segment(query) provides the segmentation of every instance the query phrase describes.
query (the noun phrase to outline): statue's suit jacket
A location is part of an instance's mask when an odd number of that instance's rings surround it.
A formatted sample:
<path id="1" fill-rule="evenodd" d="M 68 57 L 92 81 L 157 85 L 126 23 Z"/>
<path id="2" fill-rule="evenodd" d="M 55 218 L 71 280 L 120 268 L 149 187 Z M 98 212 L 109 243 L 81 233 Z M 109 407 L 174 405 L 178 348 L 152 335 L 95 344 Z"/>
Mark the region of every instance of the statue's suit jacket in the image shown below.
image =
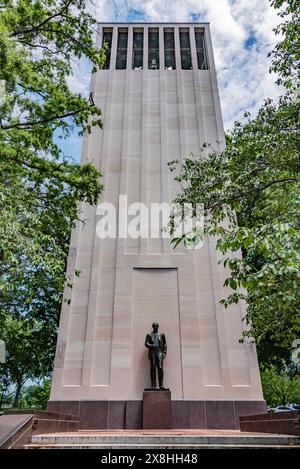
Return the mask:
<path id="1" fill-rule="evenodd" d="M 166 355 L 167 351 L 167 345 L 165 336 L 163 333 L 159 333 L 157 336 L 158 340 L 158 350 L 162 352 L 162 353 Z M 151 352 L 155 352 L 155 350 L 151 350 L 150 346 L 153 345 L 154 345 L 154 341 L 153 336 L 154 338 L 154 333 L 152 332 L 151 334 L 147 334 L 145 342 L 145 346 L 150 349 L 149 350 L 148 355 L 148 359 L 152 358 L 151 357 Z"/>

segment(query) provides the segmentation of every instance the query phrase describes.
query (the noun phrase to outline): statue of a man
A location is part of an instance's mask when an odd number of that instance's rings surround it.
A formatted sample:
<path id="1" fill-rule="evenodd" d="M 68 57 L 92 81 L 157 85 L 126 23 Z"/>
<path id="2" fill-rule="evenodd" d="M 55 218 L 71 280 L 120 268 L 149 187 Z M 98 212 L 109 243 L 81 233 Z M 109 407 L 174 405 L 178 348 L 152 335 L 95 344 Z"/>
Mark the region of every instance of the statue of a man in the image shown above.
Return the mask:
<path id="1" fill-rule="evenodd" d="M 150 368 L 151 384 L 152 388 L 156 388 L 156 367 L 157 367 L 159 386 L 160 389 L 164 389 L 163 382 L 163 361 L 167 353 L 167 346 L 166 339 L 164 334 L 158 332 L 159 325 L 156 321 L 152 325 L 153 331 L 147 335 L 145 341 L 145 345 L 149 350 L 148 354 L 148 358 L 150 361 Z"/>

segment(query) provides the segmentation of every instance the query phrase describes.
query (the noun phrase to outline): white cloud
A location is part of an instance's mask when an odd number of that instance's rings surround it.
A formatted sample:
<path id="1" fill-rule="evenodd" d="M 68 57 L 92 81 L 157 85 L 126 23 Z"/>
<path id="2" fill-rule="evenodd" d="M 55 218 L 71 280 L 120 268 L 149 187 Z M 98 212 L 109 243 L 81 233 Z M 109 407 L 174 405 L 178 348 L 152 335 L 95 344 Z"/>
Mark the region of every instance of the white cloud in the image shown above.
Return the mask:
<path id="1" fill-rule="evenodd" d="M 280 91 L 275 83 L 275 77 L 268 72 L 270 61 L 267 56 L 269 51 L 273 48 L 275 41 L 275 36 L 272 30 L 279 21 L 275 10 L 270 7 L 269 0 L 146 0 L 142 2 L 138 0 L 96 0 L 96 5 L 94 11 L 99 21 L 128 21 L 133 19 L 134 11 L 140 12 L 147 21 L 172 22 L 191 21 L 191 14 L 201 14 L 200 21 L 210 21 L 220 91 L 222 111 L 226 129 L 230 128 L 236 119 L 241 119 L 245 110 L 255 113 L 265 97 L 275 98 L 279 96 Z M 246 47 L 246 41 L 251 37 L 254 41 L 251 47 Z"/>
<path id="2" fill-rule="evenodd" d="M 74 60 L 73 71 L 73 75 L 69 76 L 67 80 L 71 90 L 75 93 L 79 93 L 84 96 L 88 96 L 89 92 L 89 88 L 91 79 L 91 67 L 87 59 Z"/>

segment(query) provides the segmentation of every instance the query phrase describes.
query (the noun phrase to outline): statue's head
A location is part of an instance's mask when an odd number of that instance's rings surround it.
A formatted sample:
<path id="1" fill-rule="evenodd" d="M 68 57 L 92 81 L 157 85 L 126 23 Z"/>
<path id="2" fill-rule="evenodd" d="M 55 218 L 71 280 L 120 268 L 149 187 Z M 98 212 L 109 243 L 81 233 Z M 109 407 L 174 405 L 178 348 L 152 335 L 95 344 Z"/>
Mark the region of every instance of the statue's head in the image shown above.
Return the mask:
<path id="1" fill-rule="evenodd" d="M 158 331 L 159 325 L 157 322 L 154 322 L 152 325 L 153 331 L 156 332 Z"/>

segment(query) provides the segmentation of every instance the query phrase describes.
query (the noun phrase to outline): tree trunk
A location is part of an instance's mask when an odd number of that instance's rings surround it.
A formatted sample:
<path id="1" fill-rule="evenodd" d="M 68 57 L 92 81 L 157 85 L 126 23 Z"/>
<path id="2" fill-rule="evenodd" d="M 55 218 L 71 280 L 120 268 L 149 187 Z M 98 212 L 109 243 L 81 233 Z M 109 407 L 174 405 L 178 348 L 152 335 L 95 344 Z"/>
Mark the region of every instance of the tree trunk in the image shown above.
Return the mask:
<path id="1" fill-rule="evenodd" d="M 18 406 L 19 399 L 20 397 L 21 389 L 23 385 L 23 383 L 21 382 L 19 383 L 17 383 L 17 387 L 15 396 L 13 404 L 13 408 L 19 407 Z"/>

